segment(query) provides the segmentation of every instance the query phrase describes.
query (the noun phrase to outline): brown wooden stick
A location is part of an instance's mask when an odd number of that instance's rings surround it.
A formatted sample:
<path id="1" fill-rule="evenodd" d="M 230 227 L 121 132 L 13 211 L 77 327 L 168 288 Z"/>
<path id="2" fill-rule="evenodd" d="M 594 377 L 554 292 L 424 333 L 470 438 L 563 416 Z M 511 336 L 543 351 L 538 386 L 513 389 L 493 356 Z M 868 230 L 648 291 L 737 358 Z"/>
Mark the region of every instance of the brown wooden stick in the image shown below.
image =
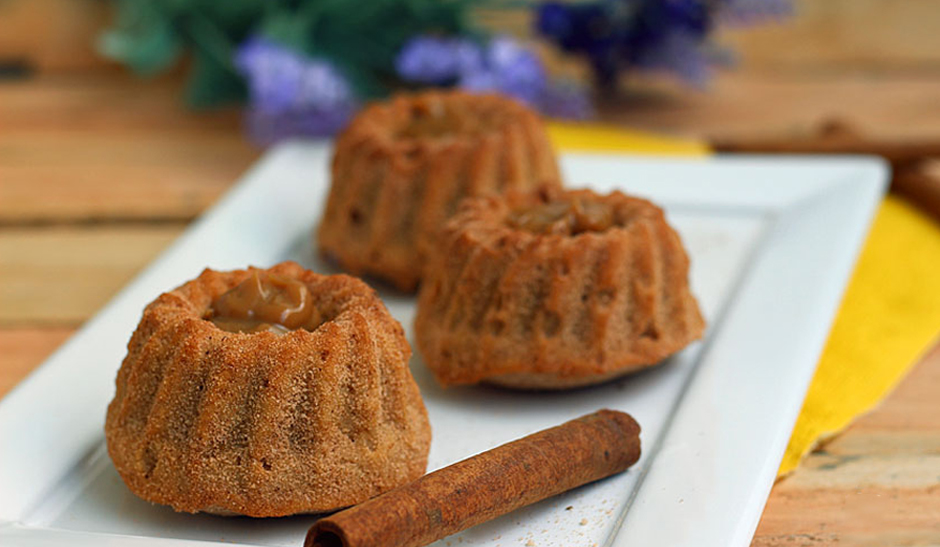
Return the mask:
<path id="1" fill-rule="evenodd" d="M 926 161 L 924 164 L 914 165 L 896 170 L 892 179 L 891 189 L 900 195 L 905 197 L 911 202 L 940 221 L 940 176 L 930 170 Z"/>
<path id="2" fill-rule="evenodd" d="M 940 221 L 940 176 L 925 167 L 940 156 L 940 139 L 923 139 L 903 141 L 888 141 L 869 138 L 855 129 L 852 125 L 836 118 L 825 122 L 812 134 L 794 137 L 774 139 L 714 140 L 710 143 L 716 152 L 779 154 L 868 154 L 881 156 L 890 163 L 893 171 L 891 190 L 904 197 Z"/>
<path id="3" fill-rule="evenodd" d="M 858 138 L 821 138 L 811 137 L 803 139 L 731 140 L 712 140 L 711 145 L 716 152 L 777 154 L 865 154 L 881 156 L 894 165 L 912 162 L 932 157 L 940 157 L 940 140 L 928 141 L 930 140 L 905 142 L 877 141 Z"/>
<path id="4" fill-rule="evenodd" d="M 800 137 L 794 136 L 776 139 L 714 140 L 711 145 L 715 151 L 720 152 L 811 154 L 867 154 L 880 156 L 889 161 L 894 169 L 929 158 L 940 156 L 940 139 L 927 140 L 923 139 L 899 141 L 892 141 L 869 138 L 850 123 L 838 118 L 824 120 L 812 134 Z"/>
<path id="5" fill-rule="evenodd" d="M 536 433 L 493 449 L 434 472 L 371 500 L 318 521 L 308 532 L 304 547 L 419 547 L 519 508 L 579 486 L 624 471 L 638 460 L 640 455 L 639 425 L 629 414 L 608 410 L 600 411 Z"/>

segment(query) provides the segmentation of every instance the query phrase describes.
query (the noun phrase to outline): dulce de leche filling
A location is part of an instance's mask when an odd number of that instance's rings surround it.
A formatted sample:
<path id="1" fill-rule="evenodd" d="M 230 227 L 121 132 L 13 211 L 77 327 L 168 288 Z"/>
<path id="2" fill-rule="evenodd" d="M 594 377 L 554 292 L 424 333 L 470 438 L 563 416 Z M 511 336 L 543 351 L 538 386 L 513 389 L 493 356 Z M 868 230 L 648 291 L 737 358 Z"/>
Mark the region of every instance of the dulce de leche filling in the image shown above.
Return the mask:
<path id="1" fill-rule="evenodd" d="M 261 270 L 252 269 L 248 278 L 214 300 L 204 316 L 222 330 L 230 332 L 251 333 L 266 331 L 282 334 L 298 329 L 315 330 L 322 321 L 318 312 L 314 307 L 309 289 L 302 283 L 286 277 L 267 273 Z"/>
<path id="2" fill-rule="evenodd" d="M 398 137 L 407 139 L 424 138 L 440 138 L 456 134 L 478 135 L 487 132 L 495 125 L 494 112 L 491 112 L 492 108 L 486 109 L 461 108 L 460 105 L 454 105 L 442 100 L 426 100 L 412 104 L 407 120 L 398 132 Z"/>
<path id="3" fill-rule="evenodd" d="M 613 208 L 605 203 L 576 198 L 570 200 L 550 202 L 526 209 L 512 212 L 507 221 L 510 226 L 538 234 L 554 234 L 575 235 L 585 232 L 603 232 L 616 224 Z"/>

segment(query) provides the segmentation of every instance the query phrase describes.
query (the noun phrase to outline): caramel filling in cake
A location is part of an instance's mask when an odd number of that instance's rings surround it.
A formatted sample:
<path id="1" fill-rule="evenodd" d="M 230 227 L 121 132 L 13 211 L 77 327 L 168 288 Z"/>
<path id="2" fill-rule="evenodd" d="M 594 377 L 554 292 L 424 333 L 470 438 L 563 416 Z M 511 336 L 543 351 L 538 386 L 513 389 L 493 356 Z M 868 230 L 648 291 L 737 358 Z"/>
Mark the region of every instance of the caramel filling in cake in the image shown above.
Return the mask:
<path id="1" fill-rule="evenodd" d="M 304 284 L 289 278 L 266 273 L 260 270 L 252 270 L 248 278 L 235 287 L 215 299 L 204 316 L 222 330 L 230 332 L 251 333 L 267 331 L 282 334 L 299 329 L 314 330 L 322 323 L 320 315 L 314 307 L 309 289 Z"/>
<path id="2" fill-rule="evenodd" d="M 617 224 L 612 206 L 605 203 L 576 198 L 569 201 L 556 201 L 538 205 L 534 207 L 515 211 L 509 215 L 508 224 L 512 227 L 540 234 L 552 234 L 575 235 L 586 232 L 603 232 Z"/>
<path id="3" fill-rule="evenodd" d="M 442 138 L 453 135 L 469 135 L 476 136 L 489 132 L 497 127 L 498 118 L 496 113 L 488 110 L 480 111 L 475 111 L 464 108 L 459 108 L 442 101 L 427 101 L 414 104 L 409 112 L 409 116 L 396 135 L 401 139 Z"/>

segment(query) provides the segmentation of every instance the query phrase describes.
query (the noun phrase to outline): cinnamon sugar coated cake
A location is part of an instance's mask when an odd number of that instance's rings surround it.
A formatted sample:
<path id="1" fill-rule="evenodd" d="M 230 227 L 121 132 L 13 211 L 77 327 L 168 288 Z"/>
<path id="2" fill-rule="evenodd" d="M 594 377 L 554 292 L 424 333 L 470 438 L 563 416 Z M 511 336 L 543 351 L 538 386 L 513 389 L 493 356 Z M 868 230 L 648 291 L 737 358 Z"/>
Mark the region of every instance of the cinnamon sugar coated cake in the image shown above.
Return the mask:
<path id="1" fill-rule="evenodd" d="M 323 276 L 306 270 L 294 263 L 282 263 L 272 268 L 221 272 L 205 270 L 198 278 L 160 296 L 146 307 L 117 376 L 115 397 L 108 407 L 105 430 L 109 455 L 128 488 L 145 500 L 171 506 L 178 511 L 249 515 L 257 517 L 323 512 L 353 505 L 423 475 L 431 437 L 427 413 L 407 365 L 411 352 L 401 327 L 367 284 L 345 275 Z"/>
<path id="2" fill-rule="evenodd" d="M 585 190 L 563 192 L 547 189 L 542 192 L 465 200 L 458 214 L 446 223 L 435 253 L 430 254 L 426 277 L 422 283 L 415 322 L 417 346 L 424 360 L 442 385 L 484 382 L 525 389 L 559 389 L 593 384 L 655 364 L 702 336 L 705 324 L 688 282 L 689 260 L 677 234 L 667 223 L 662 210 L 647 201 L 615 192 L 604 196 Z"/>
<path id="3" fill-rule="evenodd" d="M 319 251 L 353 274 L 379 277 L 406 291 L 413 291 L 420 280 L 422 263 L 443 222 L 454 213 L 463 197 L 498 194 L 511 189 L 526 190 L 545 184 L 560 187 L 556 158 L 538 115 L 513 99 L 492 95 L 473 95 L 455 91 L 430 91 L 396 98 L 366 107 L 337 139 L 331 170 L 332 181 L 325 212 L 317 233 Z"/>

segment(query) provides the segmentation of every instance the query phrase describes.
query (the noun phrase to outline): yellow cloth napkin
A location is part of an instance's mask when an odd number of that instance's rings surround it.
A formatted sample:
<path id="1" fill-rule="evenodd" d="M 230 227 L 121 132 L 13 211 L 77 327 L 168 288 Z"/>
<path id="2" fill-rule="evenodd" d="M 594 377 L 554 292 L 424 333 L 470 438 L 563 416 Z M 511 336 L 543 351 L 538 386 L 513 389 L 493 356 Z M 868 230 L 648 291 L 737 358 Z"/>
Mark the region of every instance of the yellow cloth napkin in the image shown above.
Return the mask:
<path id="1" fill-rule="evenodd" d="M 846 291 L 781 464 L 779 475 L 788 474 L 817 443 L 842 431 L 853 419 L 876 405 L 900 380 L 940 332 L 940 226 L 899 198 L 888 196 L 881 205 Z M 603 126 L 551 122 L 548 130 L 558 150 L 664 155 L 706 155 L 709 149 L 703 143 L 673 139 Z"/>

